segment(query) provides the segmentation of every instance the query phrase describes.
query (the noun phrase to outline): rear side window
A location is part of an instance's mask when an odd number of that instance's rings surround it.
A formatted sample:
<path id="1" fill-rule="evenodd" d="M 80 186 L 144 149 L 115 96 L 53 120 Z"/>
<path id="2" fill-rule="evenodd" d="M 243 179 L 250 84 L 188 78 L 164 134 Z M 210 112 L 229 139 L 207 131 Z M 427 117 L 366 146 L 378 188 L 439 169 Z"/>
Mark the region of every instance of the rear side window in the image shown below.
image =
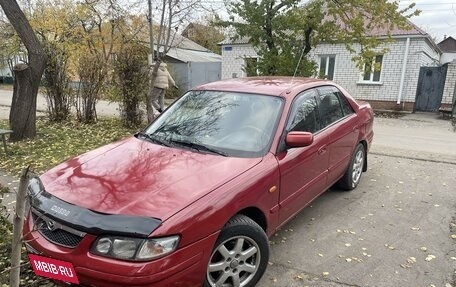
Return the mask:
<path id="1" fill-rule="evenodd" d="M 320 103 L 319 108 L 322 127 L 323 128 L 330 125 L 335 122 L 344 117 L 344 112 L 341 105 L 339 98 L 334 92 L 328 89 L 323 89 L 320 91 L 319 89 L 320 97 L 319 95 Z"/>
<path id="2" fill-rule="evenodd" d="M 354 113 L 354 112 L 347 99 L 339 90 L 337 94 L 338 95 L 342 106 L 343 112 L 344 110 L 344 115 L 346 116 L 351 114 Z"/>

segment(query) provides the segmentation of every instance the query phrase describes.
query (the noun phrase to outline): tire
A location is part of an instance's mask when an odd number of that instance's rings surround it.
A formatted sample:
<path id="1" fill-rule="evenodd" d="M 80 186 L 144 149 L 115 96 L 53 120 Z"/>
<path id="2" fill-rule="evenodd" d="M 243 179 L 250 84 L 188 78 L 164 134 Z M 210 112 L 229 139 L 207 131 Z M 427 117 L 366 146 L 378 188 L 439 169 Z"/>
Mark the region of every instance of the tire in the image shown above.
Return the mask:
<path id="1" fill-rule="evenodd" d="M 337 186 L 344 190 L 351 190 L 355 189 L 358 185 L 362 176 L 365 158 L 365 149 L 363 144 L 359 143 L 356 147 L 353 154 L 348 167 L 345 173 L 342 178 L 338 181 Z"/>
<path id="2" fill-rule="evenodd" d="M 248 217 L 243 215 L 235 215 L 223 228 L 215 245 L 208 263 L 204 287 L 253 287 L 259 280 L 265 272 L 269 258 L 269 248 L 268 239 L 263 229 L 254 221 Z"/>

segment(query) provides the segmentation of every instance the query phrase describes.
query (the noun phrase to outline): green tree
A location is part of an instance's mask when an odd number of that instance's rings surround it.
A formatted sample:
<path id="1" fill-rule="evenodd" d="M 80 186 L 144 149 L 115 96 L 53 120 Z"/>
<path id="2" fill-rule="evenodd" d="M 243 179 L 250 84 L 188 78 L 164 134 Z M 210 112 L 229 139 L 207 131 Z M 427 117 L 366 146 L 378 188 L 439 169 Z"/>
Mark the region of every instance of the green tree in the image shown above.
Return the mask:
<path id="1" fill-rule="evenodd" d="M 391 40 L 391 32 L 394 27 L 405 28 L 409 26 L 407 19 L 414 15 L 418 15 L 420 11 L 414 9 L 415 4 L 411 4 L 404 9 L 399 10 L 399 1 L 377 0 L 313 0 L 299 7 L 301 0 L 286 0 L 282 1 L 270 0 L 257 1 L 253 0 L 241 0 L 243 1 L 228 4 L 229 20 L 216 20 L 218 26 L 234 28 L 235 38 L 248 38 L 249 43 L 254 46 L 260 58 L 257 63 L 257 71 L 263 75 L 293 75 L 296 71 L 297 75 L 307 76 L 315 72 L 315 63 L 309 62 L 306 56 L 319 42 L 344 43 L 347 49 L 354 54 L 353 59 L 360 69 L 365 62 L 373 57 L 381 42 L 374 36 L 365 36 L 375 29 L 385 30 L 389 40 Z M 360 51 L 356 51 L 354 47 L 355 42 L 361 45 Z"/>

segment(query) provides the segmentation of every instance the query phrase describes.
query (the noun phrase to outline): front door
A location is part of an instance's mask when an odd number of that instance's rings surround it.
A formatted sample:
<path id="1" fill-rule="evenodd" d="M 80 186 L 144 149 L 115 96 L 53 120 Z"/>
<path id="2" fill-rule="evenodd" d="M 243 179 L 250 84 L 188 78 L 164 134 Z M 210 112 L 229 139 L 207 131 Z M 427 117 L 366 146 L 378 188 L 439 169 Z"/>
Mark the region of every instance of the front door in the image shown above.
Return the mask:
<path id="1" fill-rule="evenodd" d="M 327 182 L 327 173 L 329 157 L 328 147 L 327 149 L 328 133 L 325 131 L 321 131 L 317 99 L 317 94 L 315 90 L 307 90 L 297 97 L 293 104 L 290 117 L 286 127 L 286 132 L 293 131 L 305 131 L 314 133 L 314 141 L 310 146 L 299 148 L 287 149 L 279 153 L 277 157 L 281 174 L 280 193 L 279 204 L 280 208 L 279 221 L 283 222 L 288 220 L 303 208 L 324 190 Z"/>

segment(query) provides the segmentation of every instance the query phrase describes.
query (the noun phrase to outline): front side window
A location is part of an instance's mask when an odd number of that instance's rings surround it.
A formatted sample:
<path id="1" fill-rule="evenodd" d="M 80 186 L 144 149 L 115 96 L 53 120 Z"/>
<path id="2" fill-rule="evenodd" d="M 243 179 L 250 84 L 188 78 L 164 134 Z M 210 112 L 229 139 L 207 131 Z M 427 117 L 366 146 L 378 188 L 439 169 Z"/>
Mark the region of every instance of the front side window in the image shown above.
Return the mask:
<path id="1" fill-rule="evenodd" d="M 320 126 L 318 106 L 316 98 L 316 94 L 314 90 L 310 90 L 303 93 L 296 101 L 293 108 L 292 119 L 287 129 L 289 131 L 298 131 L 309 132 L 314 133 L 320 130 Z"/>
<path id="2" fill-rule="evenodd" d="M 333 80 L 334 79 L 335 61 L 335 56 L 333 55 L 324 55 L 320 57 L 319 74 L 320 78 L 324 78 L 326 79 Z"/>
<path id="3" fill-rule="evenodd" d="M 189 91 L 174 104 L 146 129 L 145 133 L 150 139 L 172 147 L 188 149 L 205 152 L 217 152 L 226 156 L 243 157 L 256 157 L 263 156 L 268 149 L 272 140 L 282 108 L 283 100 L 279 97 L 231 92 L 217 91 Z"/>
<path id="4" fill-rule="evenodd" d="M 362 81 L 365 82 L 374 82 L 378 83 L 381 82 L 381 75 L 383 60 L 383 55 L 377 55 L 365 64 L 364 69 L 362 76 Z"/>

